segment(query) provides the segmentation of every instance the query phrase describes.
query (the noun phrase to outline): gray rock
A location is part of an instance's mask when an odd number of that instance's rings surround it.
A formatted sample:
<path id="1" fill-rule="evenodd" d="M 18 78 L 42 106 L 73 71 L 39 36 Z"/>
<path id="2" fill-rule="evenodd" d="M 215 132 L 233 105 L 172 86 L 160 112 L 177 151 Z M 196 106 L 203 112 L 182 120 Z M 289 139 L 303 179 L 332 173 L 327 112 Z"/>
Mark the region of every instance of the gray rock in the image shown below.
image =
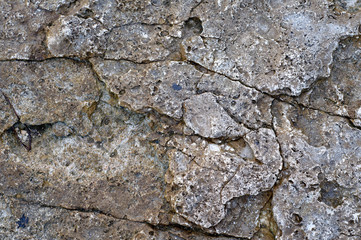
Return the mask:
<path id="1" fill-rule="evenodd" d="M 197 134 L 203 137 L 208 138 L 235 138 L 243 136 L 248 130 L 243 126 L 232 119 L 222 107 L 218 104 L 214 95 L 210 93 L 203 93 L 203 94 L 194 96 L 184 102 L 184 107 L 185 111 L 184 118 L 185 124 Z"/>
<path id="2" fill-rule="evenodd" d="M 86 64 L 70 60 L 62 59 L 55 59 L 42 62 L 32 62 L 4 61 L 0 62 L 1 79 L 0 88 L 4 94 L 6 94 L 19 117 L 21 122 L 26 124 L 37 125 L 67 120 L 70 123 L 74 124 L 80 112 L 92 112 L 92 106 L 99 98 L 99 92 L 96 79 L 92 73 L 90 68 Z"/>
<path id="3" fill-rule="evenodd" d="M 239 0 L 210 1 L 194 0 L 177 1 L 161 0 L 30 0 L 0 1 L 0 150 L 0 239 L 250 239 L 255 240 L 290 239 L 360 239 L 361 119 L 360 58 L 361 6 L 359 1 Z"/>
<path id="4" fill-rule="evenodd" d="M 17 199 L 0 196 L 0 224 L 1 228 L 0 233 L 0 237 L 5 240 L 26 238 L 29 236 L 36 239 L 62 239 L 66 238 L 87 239 L 110 239 L 114 238 L 121 239 L 131 239 L 138 240 L 145 239 L 149 240 L 166 239 L 172 239 L 219 240 L 234 239 L 236 238 L 216 237 L 208 236 L 201 233 L 190 233 L 184 230 L 176 229 L 169 230 L 155 229 L 151 226 L 145 223 L 126 220 L 116 218 L 103 213 L 89 211 L 89 213 L 80 209 L 68 209 L 60 207 L 46 206 L 36 203 L 28 202 Z"/>
<path id="5" fill-rule="evenodd" d="M 135 24 L 133 25 L 127 25 L 117 28 L 113 28 L 108 38 L 107 48 L 105 54 L 105 58 L 114 60 L 119 59 L 125 59 L 137 62 L 144 62 L 164 60 L 170 55 L 171 51 L 172 45 L 177 44 L 173 37 L 169 35 L 170 27 L 163 25 L 153 25 Z"/>
<path id="6" fill-rule="evenodd" d="M 105 35 L 108 31 L 98 22 L 90 18 L 86 19 L 80 18 L 76 16 L 69 16 L 65 17 L 60 17 L 50 28 L 47 34 L 47 46 L 51 54 L 56 57 L 75 56 L 83 58 L 88 57 L 102 55 L 105 51 L 106 42 Z"/>
<path id="7" fill-rule="evenodd" d="M 258 131 L 247 134 L 244 139 L 222 144 L 218 144 L 210 143 L 199 138 L 192 138 L 176 137 L 167 142 L 176 150 L 168 151 L 171 163 L 166 177 L 169 187 L 167 193 L 167 197 L 175 211 L 189 221 L 206 228 L 213 226 L 217 226 L 226 216 L 225 206 L 231 199 L 248 195 L 255 195 L 272 188 L 276 181 L 277 176 L 282 166 L 282 160 L 280 156 L 279 149 L 273 131 L 266 129 L 261 129 Z M 249 236 L 257 225 L 257 219 L 253 219 L 249 224 L 254 228 L 248 226 L 236 233 L 237 236 Z M 222 223 L 217 231 L 227 233 L 234 231 L 230 229 L 225 230 Z"/>
<path id="8" fill-rule="evenodd" d="M 361 121 L 361 40 L 357 37 L 356 37 L 343 40 L 334 54 L 334 64 L 332 68 L 330 77 L 316 83 L 314 87 L 300 96 L 298 101 L 304 105 L 307 106 L 337 115 L 345 116 L 351 118 L 355 121 Z"/>
<path id="9" fill-rule="evenodd" d="M 278 103 L 274 105 L 275 124 L 286 166 L 285 177 L 281 184 L 274 190 L 273 209 L 276 220 L 282 232 L 282 239 L 314 238 L 321 239 L 333 239 L 351 235 L 360 236 L 360 225 L 359 216 L 360 202 L 358 198 L 360 186 L 360 167 L 361 151 L 360 147 L 361 141 L 361 131 L 351 127 L 347 121 L 339 117 L 330 116 L 318 111 L 296 108 L 290 105 L 282 103 Z"/>
<path id="10" fill-rule="evenodd" d="M 136 111 L 146 110 L 152 108 L 171 117 L 178 119 L 182 118 L 183 114 L 182 103 L 187 99 L 196 93 L 196 83 L 203 74 L 198 71 L 191 65 L 181 62 L 169 61 L 171 62 L 145 64 L 137 65 L 127 61 L 92 60 L 96 70 L 102 81 L 105 82 L 109 90 L 117 96 L 121 105 L 129 107 Z"/>
<path id="11" fill-rule="evenodd" d="M 194 61 L 207 68 L 226 75 L 234 79 L 272 94 L 283 93 L 293 95 L 299 95 L 303 89 L 307 88 L 320 77 L 327 77 L 330 72 L 330 65 L 332 61 L 332 54 L 340 38 L 347 35 L 351 36 L 357 34 L 360 20 L 360 11 L 347 12 L 337 15 L 330 11 L 332 4 L 328 1 L 320 0 L 313 2 L 288 1 L 284 5 L 277 1 L 238 1 L 230 2 L 222 1 L 203 2 L 193 10 L 193 16 L 198 17 L 202 22 L 204 29 L 200 37 L 192 37 L 184 40 L 183 45 L 187 60 Z"/>
<path id="12" fill-rule="evenodd" d="M 48 52 L 43 43 L 45 39 L 46 26 L 51 24 L 60 15 L 48 11 L 37 8 L 35 4 L 30 1 L 17 0 L 13 1 L 6 1 L 2 0 L 0 3 L 0 22 L 2 22 L 0 29 L 0 60 L 17 59 L 43 59 L 48 56 Z"/>
<path id="13" fill-rule="evenodd" d="M 125 25 L 137 23 L 154 24 L 167 24 L 165 23 L 174 24 L 181 23 L 189 18 L 191 10 L 200 3 L 200 0 L 171 1 L 157 0 L 146 0 L 126 1 L 110 0 L 105 2 L 101 0 L 88 0 L 84 6 L 90 9 L 94 14 L 94 18 L 101 22 L 109 29 Z"/>
<path id="14" fill-rule="evenodd" d="M 11 106 L 7 100 L 7 96 L 3 94 L 2 90 L 0 93 L 0 133 L 14 125 L 17 121 L 18 120 Z"/>
<path id="15" fill-rule="evenodd" d="M 210 92 L 214 94 L 219 105 L 221 105 L 232 118 L 250 128 L 255 129 L 266 126 L 272 126 L 272 117 L 270 108 L 273 98 L 261 93 L 255 89 L 244 86 L 239 82 L 230 80 L 230 79 L 218 74 L 204 74 L 200 81 L 198 82 L 197 86 L 198 92 Z"/>
<path id="16" fill-rule="evenodd" d="M 1 181 L 0 192 L 7 196 L 16 196 L 29 202 L 38 202 L 45 205 L 60 206 L 70 209 L 83 209 L 104 212 L 119 218 L 156 224 L 160 222 L 159 215 L 164 202 L 163 196 L 164 188 L 163 177 L 167 160 L 162 157 L 161 149 L 157 150 L 149 137 L 152 133 L 150 120 L 142 115 L 132 113 L 124 109 L 112 107 L 102 102 L 91 117 L 92 129 L 88 136 L 80 136 L 76 133 L 66 136 L 59 136 L 57 128 L 58 123 L 51 127 L 46 125 L 37 128 L 30 126 L 30 130 L 37 130 L 38 134 L 33 134 L 32 147 L 30 152 L 20 145 L 15 137 L 10 133 L 3 134 L 0 143 L 0 171 Z"/>

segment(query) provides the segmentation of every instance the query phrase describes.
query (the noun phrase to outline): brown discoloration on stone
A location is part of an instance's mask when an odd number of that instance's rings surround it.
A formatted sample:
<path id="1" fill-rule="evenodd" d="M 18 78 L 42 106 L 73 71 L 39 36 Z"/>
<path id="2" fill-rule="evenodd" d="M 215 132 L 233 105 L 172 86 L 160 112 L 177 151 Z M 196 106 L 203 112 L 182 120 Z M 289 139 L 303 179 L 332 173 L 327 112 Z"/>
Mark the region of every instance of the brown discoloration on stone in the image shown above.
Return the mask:
<path id="1" fill-rule="evenodd" d="M 100 135 L 100 142 L 91 141 L 91 136 L 85 137 L 64 134 L 60 134 L 49 127 L 43 130 L 33 141 L 33 149 L 30 153 L 16 147 L 16 140 L 9 134 L 2 135 L 5 142 L 1 142 L 0 165 L 1 192 L 9 196 L 20 195 L 24 200 L 39 202 L 44 204 L 69 208 L 97 209 L 120 218 L 125 218 L 138 221 L 145 221 L 155 224 L 159 223 L 158 216 L 163 203 L 163 196 L 164 182 L 161 180 L 164 174 L 164 167 L 165 161 L 160 154 L 147 139 L 151 132 L 149 125 L 150 121 L 142 115 L 138 115 L 125 110 L 117 109 L 103 104 L 92 116 L 93 125 L 92 130 Z M 112 153 L 116 150 L 118 154 L 113 157 Z M 17 158 L 23 159 L 19 162 L 15 162 Z"/>
<path id="2" fill-rule="evenodd" d="M 0 22 L 2 22 L 0 29 L 0 60 L 13 59 L 43 59 L 49 56 L 46 48 L 43 43 L 45 39 L 45 28 L 60 16 L 57 13 L 51 12 L 37 8 L 34 4 L 28 1 L 17 0 L 15 1 L 0 1 Z"/>
<path id="3" fill-rule="evenodd" d="M 6 61 L 0 63 L 0 70 L 2 74 L 2 79 L 0 83 L 0 88 L 7 95 L 20 118 L 20 122 L 34 125 L 38 125 L 42 124 L 68 120 L 70 123 L 75 122 L 78 115 L 84 107 L 93 103 L 98 100 L 99 94 L 96 80 L 92 74 L 91 70 L 86 64 L 69 60 L 60 59 L 56 60 L 49 60 L 42 62 L 28 62 Z"/>
<path id="4" fill-rule="evenodd" d="M 360 180 L 361 113 L 360 98 L 360 5 L 358 1 L 323 0 L 307 1 L 191 0 L 179 1 L 157 0 L 31 0 L 0 1 L 0 90 L 5 94 L 0 94 L 0 238 L 9 239 L 106 239 L 110 238 L 129 239 L 344 239 L 355 239 L 361 235 Z"/>

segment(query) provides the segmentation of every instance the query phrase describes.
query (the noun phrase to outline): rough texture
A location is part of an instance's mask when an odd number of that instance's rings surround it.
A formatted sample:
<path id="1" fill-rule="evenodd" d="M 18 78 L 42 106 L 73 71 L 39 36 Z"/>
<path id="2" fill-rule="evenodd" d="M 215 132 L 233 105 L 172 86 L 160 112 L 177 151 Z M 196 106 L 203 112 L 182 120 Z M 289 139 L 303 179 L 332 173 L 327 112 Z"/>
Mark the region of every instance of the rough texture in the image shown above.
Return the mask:
<path id="1" fill-rule="evenodd" d="M 2 93 L 4 92 L 0 92 L 0 131 L 2 132 L 7 129 L 14 125 L 17 121 L 18 120 L 10 104 L 9 104 L 7 96 Z"/>
<path id="2" fill-rule="evenodd" d="M 361 239 L 361 205 L 360 201 L 361 157 L 361 1 L 341 0 L 286 1 L 270 0 L 52 0 L 9 1 L 0 0 L 0 150 L 0 239 L 7 239 L 225 239 L 249 239 L 258 240 L 281 239 Z"/>
<path id="3" fill-rule="evenodd" d="M 329 75 L 333 52 L 340 38 L 345 35 L 353 35 L 358 33 L 358 26 L 360 22 L 360 16 L 359 11 L 344 12 L 340 14 L 328 10 L 333 6 L 332 1 L 317 0 L 313 1 L 247 1 L 239 0 L 237 1 L 204 1 L 193 11 L 193 15 L 199 18 L 203 24 L 203 31 L 201 35 L 188 38 L 183 41 L 183 47 L 186 53 L 186 58 L 214 71 L 224 74 L 233 79 L 237 79 L 246 84 L 270 93 L 284 93 L 294 95 L 300 94 L 302 90 L 310 86 L 317 78 Z M 359 10 L 358 3 L 354 2 L 348 4 Z"/>
<path id="4" fill-rule="evenodd" d="M 110 91 L 116 95 L 120 104 L 131 108 L 136 111 L 146 110 L 150 108 L 155 109 L 160 112 L 174 118 L 178 119 L 182 118 L 183 114 L 182 104 L 184 100 L 196 94 L 196 83 L 202 75 L 202 73 L 194 69 L 194 67 L 185 63 L 172 61 L 165 63 L 156 63 L 137 65 L 128 61 L 92 60 L 95 69 L 101 78 L 107 85 Z"/>
<path id="5" fill-rule="evenodd" d="M 0 22 L 2 22 L 0 29 L 0 60 L 13 59 L 42 59 L 48 56 L 47 50 L 43 43 L 46 39 L 46 26 L 52 23 L 59 16 L 57 12 L 49 12 L 38 7 L 30 1 L 20 0 L 11 1 L 1 0 L 0 3 Z"/>
<path id="6" fill-rule="evenodd" d="M 38 125 L 60 121 L 74 121 L 78 114 L 82 111 L 86 112 L 99 98 L 99 91 L 97 85 L 96 79 L 87 64 L 71 60 L 61 59 L 56 60 L 47 60 L 43 62 L 28 62 L 8 61 L 0 62 L 1 79 L 0 86 L 3 93 L 8 97 L 11 104 L 19 117 L 21 122 L 33 125 Z"/>
<path id="7" fill-rule="evenodd" d="M 167 194 L 171 204 L 177 212 L 187 219 L 206 228 L 217 225 L 225 216 L 225 204 L 233 198 L 248 195 L 256 195 L 263 191 L 269 190 L 275 183 L 277 174 L 281 168 L 282 162 L 275 136 L 272 130 L 266 129 L 260 129 L 259 131 L 250 133 L 245 136 L 245 140 L 232 141 L 225 144 L 217 144 L 211 143 L 196 137 L 185 138 L 183 137 L 176 137 L 168 142 L 173 149 L 168 152 L 170 159 L 175 163 L 169 166 L 167 180 L 170 186 L 170 189 Z M 183 146 L 188 146 L 184 150 Z M 246 237 L 250 234 L 246 232 Z"/>
<path id="8" fill-rule="evenodd" d="M 33 150 L 28 153 L 24 147 L 12 152 L 18 141 L 9 132 L 3 136 L 7 140 L 0 148 L 2 183 L 0 191 L 12 197 L 16 195 L 29 201 L 40 202 L 47 205 L 60 206 L 71 208 L 97 209 L 103 212 L 109 213 L 117 217 L 140 221 L 146 220 L 153 223 L 159 223 L 158 215 L 163 202 L 163 187 L 162 174 L 165 170 L 165 161 L 148 141 L 151 121 L 141 115 L 135 115 L 123 109 L 115 108 L 101 102 L 99 107 L 91 116 L 91 135 L 84 137 L 71 133 L 67 130 L 59 130 L 60 123 L 38 127 L 29 127 L 35 132 L 32 143 Z M 36 166 L 31 159 L 37 159 Z"/>
<path id="9" fill-rule="evenodd" d="M 353 38 L 348 38 L 340 42 L 340 47 L 334 52 L 334 65 L 331 71 L 331 76 L 316 83 L 314 88 L 311 89 L 300 96 L 299 101 L 304 105 L 309 106 L 315 109 L 319 109 L 334 114 L 352 118 L 356 125 L 361 126 L 361 49 L 360 51 L 361 44 L 361 40 L 358 36 Z"/>
<path id="10" fill-rule="evenodd" d="M 184 102 L 184 108 L 185 112 L 184 117 L 185 124 L 196 133 L 206 138 L 236 138 L 244 135 L 248 130 L 233 120 L 222 107 L 218 104 L 214 95 L 210 93 L 204 93 L 199 95 L 192 97 Z"/>
<path id="11" fill-rule="evenodd" d="M 352 128 L 346 120 L 339 117 L 328 116 L 324 113 L 312 110 L 302 109 L 283 103 L 277 103 L 273 106 L 275 117 L 275 125 L 287 167 L 284 180 L 275 190 L 273 202 L 275 217 L 283 234 L 281 239 L 307 238 L 328 239 L 334 239 L 342 235 L 351 236 L 360 236 L 360 184 L 361 134 L 360 130 Z"/>

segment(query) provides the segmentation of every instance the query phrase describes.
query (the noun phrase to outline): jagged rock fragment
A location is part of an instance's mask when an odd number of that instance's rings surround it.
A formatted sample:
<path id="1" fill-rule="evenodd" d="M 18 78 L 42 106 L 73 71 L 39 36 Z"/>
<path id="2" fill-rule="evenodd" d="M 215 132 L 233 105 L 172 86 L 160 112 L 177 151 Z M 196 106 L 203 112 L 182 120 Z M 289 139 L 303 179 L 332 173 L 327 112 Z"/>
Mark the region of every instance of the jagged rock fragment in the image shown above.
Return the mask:
<path id="1" fill-rule="evenodd" d="M 185 101 L 184 106 L 185 111 L 184 118 L 185 124 L 190 128 L 197 134 L 203 137 L 210 138 L 236 138 L 244 135 L 248 130 L 243 126 L 232 119 L 228 114 L 217 102 L 215 96 L 211 93 L 204 93 L 202 94 L 193 96 L 189 99 Z"/>
<path id="2" fill-rule="evenodd" d="M 92 59 L 94 66 L 102 81 L 104 81 L 110 91 L 117 95 L 119 103 L 122 105 L 127 106 L 136 111 L 146 110 L 152 108 L 162 113 L 174 118 L 181 119 L 183 115 L 182 105 L 184 101 L 196 93 L 196 84 L 202 75 L 202 73 L 198 71 L 191 65 L 181 62 L 172 61 L 137 65 L 127 61 L 117 61 Z"/>
<path id="3" fill-rule="evenodd" d="M 58 57 L 71 56 L 75 56 L 83 58 L 100 55 L 104 53 L 106 45 L 105 35 L 108 31 L 99 23 L 91 18 L 85 19 L 74 16 L 69 16 L 65 17 L 60 17 L 53 26 L 51 26 L 47 34 L 47 46 L 52 55 Z"/>
<path id="4" fill-rule="evenodd" d="M 2 23 L 0 26 L 0 60 L 15 59 L 44 59 L 49 55 L 46 48 L 43 43 L 45 39 L 45 30 L 47 25 L 51 24 L 54 20 L 58 18 L 58 14 L 56 13 L 37 8 L 31 1 L 19 0 L 8 1 L 2 0 L 0 3 L 0 22 Z"/>
<path id="5" fill-rule="evenodd" d="M 332 61 L 332 53 L 336 47 L 341 37 L 357 35 L 360 23 L 361 11 L 355 11 L 346 12 L 337 15 L 332 12 L 332 1 L 320 0 L 309 2 L 291 0 L 282 5 L 279 1 L 239 1 L 221 1 L 203 2 L 193 10 L 193 16 L 198 18 L 202 21 L 203 31 L 200 36 L 193 36 L 183 41 L 183 47 L 187 60 L 193 61 L 207 68 L 225 75 L 272 94 L 283 93 L 293 95 L 299 95 L 303 89 L 307 88 L 320 77 L 325 77 L 329 75 Z"/>
<path id="6" fill-rule="evenodd" d="M 168 152 L 170 164 L 167 175 L 166 180 L 168 184 L 168 189 L 166 195 L 175 211 L 187 220 L 205 228 L 209 228 L 218 224 L 224 219 L 226 215 L 225 206 L 231 199 L 248 195 L 257 195 L 272 188 L 276 181 L 277 176 L 282 166 L 282 160 L 279 152 L 279 148 L 272 130 L 268 129 L 262 129 L 247 134 L 245 138 L 227 143 L 221 144 L 210 143 L 197 137 L 175 137 L 168 141 L 168 145 L 175 149 Z M 241 236 L 249 236 L 250 232 L 249 228 L 244 225 L 247 230 L 236 233 Z M 254 228 L 257 225 L 256 220 L 251 224 Z M 218 230 L 226 232 L 233 230 Z M 222 224 L 219 229 L 223 229 Z"/>
<path id="7" fill-rule="evenodd" d="M 219 74 L 204 74 L 197 85 L 198 92 L 210 92 L 214 94 L 217 100 L 218 104 L 222 106 L 227 112 L 231 116 L 239 122 L 250 128 L 258 128 L 272 124 L 271 105 L 273 99 L 267 95 L 263 94 L 256 90 L 243 85 L 239 82 L 231 80 Z"/>
<path id="8" fill-rule="evenodd" d="M 70 123 L 75 123 L 80 112 L 85 111 L 93 105 L 99 98 L 99 93 L 96 80 L 90 68 L 85 64 L 71 60 L 59 59 L 54 59 L 41 62 L 36 62 L 4 61 L 0 62 L 0 69 L 1 75 L 0 88 L 8 97 L 17 114 L 18 114 L 22 123 L 37 125 L 61 121 L 67 121 Z"/>
<path id="9" fill-rule="evenodd" d="M 274 191 L 273 206 L 274 215 L 282 234 L 281 239 L 294 239 L 298 238 L 319 239 L 337 239 L 345 235 L 359 236 L 361 227 L 359 210 L 361 206 L 359 202 L 361 170 L 361 131 L 350 126 L 347 120 L 339 117 L 330 116 L 318 111 L 297 108 L 287 104 L 277 102 L 273 107 L 273 113 L 275 117 L 275 127 L 281 146 L 287 169 L 285 173 L 286 177 Z"/>
<path id="10" fill-rule="evenodd" d="M 268 192 L 263 192 L 255 196 L 244 196 L 230 200 L 226 205 L 226 216 L 219 224 L 215 226 L 215 229 L 218 234 L 225 234 L 235 236 L 235 237 L 252 238 L 258 229 L 260 222 L 259 218 L 261 213 L 261 210 L 270 198 L 271 194 Z"/>
<path id="11" fill-rule="evenodd" d="M 313 108 L 318 109 L 335 114 L 345 116 L 351 118 L 360 123 L 361 119 L 361 40 L 358 35 L 357 37 L 346 39 L 340 42 L 338 49 L 334 52 L 334 64 L 332 68 L 330 77 L 321 80 L 316 83 L 313 88 L 301 95 L 298 100 L 302 104 Z"/>

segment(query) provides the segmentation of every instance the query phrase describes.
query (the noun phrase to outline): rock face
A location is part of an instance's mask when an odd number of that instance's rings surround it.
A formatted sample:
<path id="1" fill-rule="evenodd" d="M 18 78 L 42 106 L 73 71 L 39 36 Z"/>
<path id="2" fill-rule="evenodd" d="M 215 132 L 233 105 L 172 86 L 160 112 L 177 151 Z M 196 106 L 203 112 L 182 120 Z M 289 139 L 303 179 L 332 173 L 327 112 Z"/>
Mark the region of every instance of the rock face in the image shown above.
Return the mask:
<path id="1" fill-rule="evenodd" d="M 308 239 L 361 239 L 361 233 L 361 6 L 359 1 L 325 0 L 306 1 L 200 0 L 173 1 L 163 0 L 108 0 L 0 1 L 0 114 L 0 239 L 7 239 Z"/>

